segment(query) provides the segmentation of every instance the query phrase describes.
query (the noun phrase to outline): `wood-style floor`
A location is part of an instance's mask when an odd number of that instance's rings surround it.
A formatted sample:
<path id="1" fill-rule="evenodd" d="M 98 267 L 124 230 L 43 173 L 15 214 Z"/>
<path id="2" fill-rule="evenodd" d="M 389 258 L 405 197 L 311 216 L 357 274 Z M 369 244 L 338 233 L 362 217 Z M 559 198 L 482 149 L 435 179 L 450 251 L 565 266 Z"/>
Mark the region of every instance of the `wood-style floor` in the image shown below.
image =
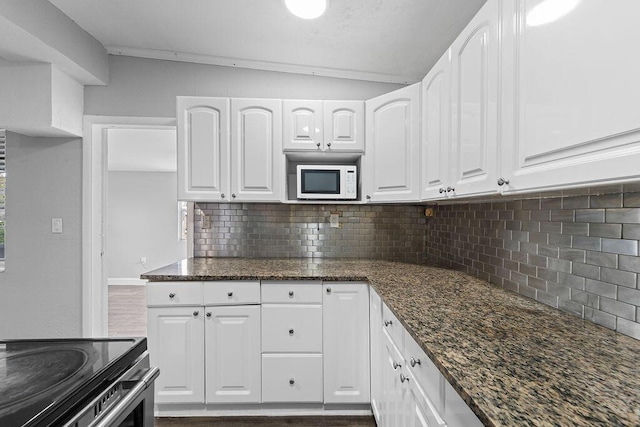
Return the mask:
<path id="1" fill-rule="evenodd" d="M 336 416 L 311 416 L 309 417 L 200 417 L 178 418 L 156 418 L 155 427 L 199 427 L 218 426 L 241 427 L 266 427 L 289 426 L 312 427 L 376 427 L 373 417 L 365 416 L 344 417 Z M 145 286 L 113 285 L 108 287 L 108 333 L 111 337 L 134 336 L 147 336 L 147 316 Z"/>

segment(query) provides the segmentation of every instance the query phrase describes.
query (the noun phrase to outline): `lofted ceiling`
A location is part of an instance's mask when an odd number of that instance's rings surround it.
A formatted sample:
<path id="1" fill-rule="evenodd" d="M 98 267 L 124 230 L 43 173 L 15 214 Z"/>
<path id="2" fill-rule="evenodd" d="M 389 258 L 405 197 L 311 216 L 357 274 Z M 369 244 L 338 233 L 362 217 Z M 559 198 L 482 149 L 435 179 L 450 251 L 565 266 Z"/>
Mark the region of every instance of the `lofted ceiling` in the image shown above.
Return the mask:
<path id="1" fill-rule="evenodd" d="M 329 8 L 322 17 L 310 21 L 296 18 L 287 11 L 282 0 L 48 0 L 105 46 L 109 54 L 174 60 L 190 62 L 398 83 L 412 83 L 420 80 L 434 64 L 486 0 L 329 0 Z"/>

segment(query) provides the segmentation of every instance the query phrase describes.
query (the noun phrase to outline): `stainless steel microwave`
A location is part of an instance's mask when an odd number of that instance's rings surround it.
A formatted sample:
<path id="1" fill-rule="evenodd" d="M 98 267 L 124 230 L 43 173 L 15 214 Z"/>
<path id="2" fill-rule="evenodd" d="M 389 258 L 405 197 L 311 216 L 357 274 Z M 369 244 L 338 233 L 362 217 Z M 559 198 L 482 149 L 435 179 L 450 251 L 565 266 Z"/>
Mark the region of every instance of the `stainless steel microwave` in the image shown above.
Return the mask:
<path id="1" fill-rule="evenodd" d="M 297 199 L 322 200 L 355 200 L 357 197 L 357 166 L 353 165 L 297 165 Z"/>

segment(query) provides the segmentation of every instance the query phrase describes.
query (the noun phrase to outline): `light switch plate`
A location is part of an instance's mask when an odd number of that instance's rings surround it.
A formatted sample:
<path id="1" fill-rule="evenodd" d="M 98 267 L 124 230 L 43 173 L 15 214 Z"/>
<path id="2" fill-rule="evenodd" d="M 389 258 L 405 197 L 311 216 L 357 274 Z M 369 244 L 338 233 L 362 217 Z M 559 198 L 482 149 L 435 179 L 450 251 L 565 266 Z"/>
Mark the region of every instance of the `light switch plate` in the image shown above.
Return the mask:
<path id="1" fill-rule="evenodd" d="M 340 224 L 339 223 L 339 214 L 337 213 L 331 213 L 330 216 L 330 227 L 333 228 L 339 228 Z"/>
<path id="2" fill-rule="evenodd" d="M 51 221 L 51 232 L 55 234 L 61 234 L 63 231 L 63 223 L 62 218 L 52 218 Z"/>
<path id="3" fill-rule="evenodd" d="M 211 217 L 207 215 L 203 215 L 202 218 L 202 229 L 210 229 L 211 227 Z"/>

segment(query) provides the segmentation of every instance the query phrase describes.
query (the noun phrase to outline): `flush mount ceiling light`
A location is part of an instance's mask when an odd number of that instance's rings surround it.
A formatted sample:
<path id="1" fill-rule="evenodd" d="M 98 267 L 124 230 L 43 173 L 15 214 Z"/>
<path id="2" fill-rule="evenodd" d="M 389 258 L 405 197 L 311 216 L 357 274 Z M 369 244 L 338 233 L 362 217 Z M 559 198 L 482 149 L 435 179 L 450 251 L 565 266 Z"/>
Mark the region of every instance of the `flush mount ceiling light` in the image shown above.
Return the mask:
<path id="1" fill-rule="evenodd" d="M 300 18 L 305 19 L 315 19 L 321 16 L 327 9 L 327 0 L 285 0 L 286 6 L 291 13 Z"/>
<path id="2" fill-rule="evenodd" d="M 579 4 L 580 0 L 546 0 L 532 8 L 526 17 L 526 22 L 527 26 L 538 26 L 553 22 L 559 19 L 573 10 Z"/>

